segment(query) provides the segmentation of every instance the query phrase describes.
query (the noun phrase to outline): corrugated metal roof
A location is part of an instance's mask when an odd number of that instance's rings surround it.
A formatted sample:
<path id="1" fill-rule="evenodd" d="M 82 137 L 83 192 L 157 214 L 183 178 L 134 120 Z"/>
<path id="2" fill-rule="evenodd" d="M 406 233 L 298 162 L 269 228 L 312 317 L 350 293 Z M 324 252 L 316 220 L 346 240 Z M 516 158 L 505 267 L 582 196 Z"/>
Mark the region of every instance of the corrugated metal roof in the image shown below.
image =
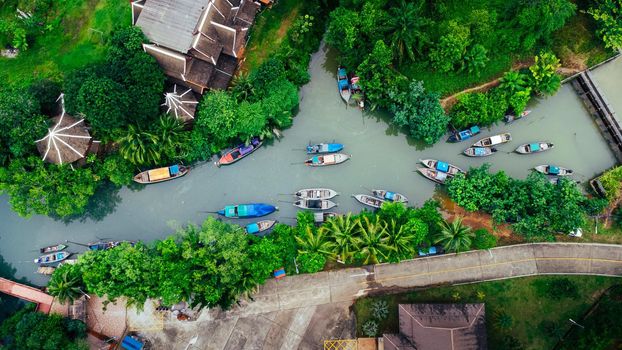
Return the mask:
<path id="1" fill-rule="evenodd" d="M 157 44 L 186 54 L 192 44 L 193 34 L 202 13 L 203 9 L 207 7 L 209 0 L 147 0 L 136 24 L 141 28 L 146 36 L 153 42 Z"/>

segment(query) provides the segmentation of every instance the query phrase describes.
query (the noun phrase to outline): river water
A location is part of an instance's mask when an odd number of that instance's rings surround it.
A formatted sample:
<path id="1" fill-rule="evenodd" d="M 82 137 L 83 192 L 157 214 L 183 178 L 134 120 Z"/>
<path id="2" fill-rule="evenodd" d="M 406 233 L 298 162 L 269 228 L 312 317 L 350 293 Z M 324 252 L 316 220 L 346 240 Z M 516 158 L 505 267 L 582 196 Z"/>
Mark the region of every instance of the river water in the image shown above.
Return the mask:
<path id="1" fill-rule="evenodd" d="M 66 223 L 41 216 L 24 219 L 12 212 L 5 196 L 0 198 L 0 255 L 16 269 L 16 277 L 25 277 L 34 283 L 43 284 L 46 278 L 35 273 L 36 267 L 32 262 L 36 248 L 68 240 L 85 243 L 101 238 L 151 241 L 173 233 L 175 229 L 190 222 L 199 223 L 208 215 L 199 211 L 212 211 L 232 203 L 266 202 L 278 205 L 280 210 L 271 216 L 285 223 L 293 223 L 296 211 L 291 204 L 292 196 L 284 195 L 306 187 L 329 187 L 341 193 L 335 200 L 340 212 L 357 211 L 363 208 L 349 195 L 368 192 L 365 188 L 389 189 L 405 194 L 415 206 L 434 195 L 435 185 L 414 171 L 420 158 L 439 158 L 464 168 L 490 162 L 493 170 L 503 170 L 515 177 L 525 177 L 533 166 L 550 163 L 575 169 L 577 180 L 584 181 L 615 164 L 615 159 L 571 87 L 565 84 L 555 96 L 537 101 L 530 106 L 533 111 L 529 116 L 510 125 L 499 125 L 483 131 L 480 137 L 506 131 L 513 133 L 513 141 L 500 147 L 496 154 L 485 159 L 472 159 L 460 154 L 468 143 L 450 144 L 441 142 L 430 148 L 412 141 L 386 122 L 388 116 L 382 112 L 364 113 L 354 108 L 346 108 L 336 90 L 334 54 L 323 47 L 313 58 L 310 66 L 311 82 L 302 88 L 300 110 L 291 128 L 283 132 L 283 138 L 263 147 L 247 158 L 232 166 L 217 168 L 211 163 L 199 164 L 185 178 L 145 187 L 137 192 L 124 187 L 113 197 L 102 202 L 98 219 L 89 218 Z M 319 142 L 334 140 L 346 144 L 345 152 L 352 155 L 352 159 L 343 164 L 324 168 L 308 168 L 300 164 L 307 156 L 301 149 L 310 141 Z M 615 84 L 622 79 L 622 62 L 617 60 L 600 68 L 593 73 L 614 107 L 622 108 L 622 97 Z M 554 150 L 540 154 L 523 156 L 510 152 L 520 144 L 539 140 L 551 141 L 556 145 Z M 67 251 L 79 253 L 84 247 L 71 245 Z M 240 220 L 240 225 L 249 222 Z"/>

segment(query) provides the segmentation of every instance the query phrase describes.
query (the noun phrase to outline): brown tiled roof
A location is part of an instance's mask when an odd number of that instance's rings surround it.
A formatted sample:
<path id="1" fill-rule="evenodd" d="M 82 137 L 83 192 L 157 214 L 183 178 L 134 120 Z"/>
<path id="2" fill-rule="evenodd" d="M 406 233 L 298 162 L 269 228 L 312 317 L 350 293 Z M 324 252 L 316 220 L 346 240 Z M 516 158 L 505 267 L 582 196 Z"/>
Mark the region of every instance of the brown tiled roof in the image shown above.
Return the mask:
<path id="1" fill-rule="evenodd" d="M 182 76 L 187 69 L 187 57 L 181 54 L 171 50 L 161 47 L 155 45 L 147 44 L 143 44 L 144 50 L 149 54 L 154 57 L 160 66 L 165 72 L 167 75 L 176 77 L 182 79 Z"/>
<path id="2" fill-rule="evenodd" d="M 191 59 L 188 64 L 186 72 L 184 76 L 184 80 L 200 85 L 205 84 L 209 81 L 213 74 L 214 70 L 214 65 L 199 59 Z"/>
<path id="3" fill-rule="evenodd" d="M 417 350 L 406 338 L 399 334 L 383 334 L 383 342 L 385 350 Z"/>
<path id="4" fill-rule="evenodd" d="M 399 325 L 400 333 L 416 346 L 416 350 L 483 350 L 487 348 L 485 317 L 485 304 L 400 304 L 398 308 L 399 312 Z"/>
<path id="5" fill-rule="evenodd" d="M 206 61 L 213 64 L 218 61 L 219 58 L 223 49 L 223 46 L 220 41 L 216 41 L 198 32 L 195 43 L 192 48 L 190 52 L 193 56 Z"/>

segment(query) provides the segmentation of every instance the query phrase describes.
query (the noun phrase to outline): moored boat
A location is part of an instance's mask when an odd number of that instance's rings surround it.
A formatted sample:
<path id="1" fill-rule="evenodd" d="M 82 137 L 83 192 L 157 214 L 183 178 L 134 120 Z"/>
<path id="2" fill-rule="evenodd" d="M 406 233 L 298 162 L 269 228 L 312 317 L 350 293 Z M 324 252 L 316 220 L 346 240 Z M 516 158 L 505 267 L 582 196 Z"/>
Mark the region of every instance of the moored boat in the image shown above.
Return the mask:
<path id="1" fill-rule="evenodd" d="M 510 123 L 512 122 L 528 115 L 531 113 L 531 110 L 525 110 L 518 116 L 513 115 L 509 114 L 504 116 L 504 120 L 506 123 Z"/>
<path id="2" fill-rule="evenodd" d="M 356 103 L 359 108 L 362 109 L 364 108 L 364 95 L 360 85 L 358 84 L 359 80 L 358 76 L 355 75 L 350 78 L 351 88 L 352 98 Z"/>
<path id="3" fill-rule="evenodd" d="M 338 89 L 341 97 L 346 103 L 349 102 L 351 95 L 351 88 L 345 67 L 339 66 L 337 71 L 337 75 Z"/>
<path id="4" fill-rule="evenodd" d="M 331 153 L 341 151 L 344 147 L 344 145 L 339 143 L 321 143 L 319 144 L 309 145 L 306 147 L 307 151 L 307 154 Z"/>
<path id="5" fill-rule="evenodd" d="M 465 149 L 463 153 L 468 156 L 473 157 L 482 157 L 489 156 L 498 151 L 497 150 L 496 148 L 484 147 L 470 147 L 466 149 Z"/>
<path id="6" fill-rule="evenodd" d="M 341 153 L 335 153 L 333 154 L 315 156 L 305 161 L 304 163 L 309 166 L 325 166 L 339 164 L 344 162 L 348 160 L 352 156 Z"/>
<path id="7" fill-rule="evenodd" d="M 555 146 L 551 143 L 545 142 L 537 142 L 533 143 L 523 144 L 514 150 L 518 153 L 523 154 L 527 154 L 543 152 L 551 149 Z"/>
<path id="8" fill-rule="evenodd" d="M 52 275 L 56 268 L 52 266 L 39 266 L 37 270 L 37 273 L 44 275 Z"/>
<path id="9" fill-rule="evenodd" d="M 67 246 L 63 244 L 59 244 L 55 245 L 49 246 L 42 248 L 40 248 L 40 253 L 45 254 L 56 252 L 64 250 Z"/>
<path id="10" fill-rule="evenodd" d="M 418 168 L 417 170 L 424 176 L 429 179 L 435 182 L 440 184 L 444 184 L 449 177 L 447 173 L 441 172 L 433 169 L 427 168 Z"/>
<path id="11" fill-rule="evenodd" d="M 295 201 L 293 205 L 302 209 L 319 210 L 327 210 L 335 207 L 337 204 L 329 200 L 323 199 L 302 199 Z"/>
<path id="12" fill-rule="evenodd" d="M 455 132 L 448 138 L 447 142 L 455 143 L 456 142 L 460 142 L 469 139 L 478 134 L 481 132 L 478 126 L 472 126 L 471 128 L 457 132 Z"/>
<path id="13" fill-rule="evenodd" d="M 272 228 L 277 222 L 277 220 L 264 220 L 246 225 L 245 229 L 247 233 L 252 234 L 258 234 L 266 231 Z"/>
<path id="14" fill-rule="evenodd" d="M 50 264 L 54 263 L 59 262 L 69 257 L 72 254 L 67 252 L 61 251 L 62 252 L 58 252 L 50 254 L 44 255 L 34 260 L 35 263 L 40 264 Z"/>
<path id="15" fill-rule="evenodd" d="M 389 191 L 385 190 L 381 190 L 373 189 L 372 194 L 378 198 L 382 199 L 386 201 L 395 202 L 406 203 L 408 202 L 408 198 L 402 194 Z"/>
<path id="16" fill-rule="evenodd" d="M 315 212 L 314 215 L 314 222 L 317 224 L 321 224 L 327 221 L 328 219 L 339 216 L 339 214 L 335 212 Z"/>
<path id="17" fill-rule="evenodd" d="M 385 201 L 386 200 L 367 195 L 363 194 L 359 194 L 357 195 L 353 195 L 354 198 L 361 203 L 368 206 L 375 208 L 380 208 Z"/>
<path id="18" fill-rule="evenodd" d="M 420 162 L 428 168 L 444 172 L 451 176 L 455 175 L 458 173 L 465 173 L 465 171 L 460 168 L 456 166 L 439 160 L 431 159 L 420 159 Z"/>
<path id="19" fill-rule="evenodd" d="M 338 195 L 339 193 L 331 189 L 323 188 L 313 188 L 309 189 L 302 189 L 293 194 L 300 199 L 330 199 Z"/>
<path id="20" fill-rule="evenodd" d="M 250 218 L 259 217 L 271 214 L 279 208 L 272 205 L 261 203 L 252 203 L 250 204 L 242 204 L 225 206 L 222 210 L 216 212 L 219 214 L 228 218 Z"/>
<path id="21" fill-rule="evenodd" d="M 249 155 L 259 148 L 263 143 L 259 138 L 255 137 L 251 139 L 250 145 L 242 144 L 234 148 L 222 155 L 218 161 L 214 164 L 219 167 L 222 165 L 227 165 L 232 164 Z"/>
<path id="22" fill-rule="evenodd" d="M 482 139 L 473 144 L 473 147 L 491 147 L 499 144 L 506 143 L 512 140 L 511 135 L 510 133 L 504 133 L 496 135 L 495 135 L 488 137 Z"/>
<path id="23" fill-rule="evenodd" d="M 560 176 L 568 176 L 573 174 L 573 170 L 565 168 L 552 165 L 539 165 L 534 168 L 535 170 L 539 172 L 547 175 Z"/>
<path id="24" fill-rule="evenodd" d="M 123 243 L 128 243 L 133 246 L 135 242 L 123 240 L 124 241 L 101 241 L 88 243 L 88 246 L 89 250 L 96 251 L 106 250 L 111 249 L 118 246 Z"/>
<path id="25" fill-rule="evenodd" d="M 159 168 L 150 170 L 144 171 L 134 176 L 134 181 L 143 184 L 149 184 L 161 182 L 181 177 L 187 174 L 190 168 L 182 165 L 171 165 L 173 166 Z"/>

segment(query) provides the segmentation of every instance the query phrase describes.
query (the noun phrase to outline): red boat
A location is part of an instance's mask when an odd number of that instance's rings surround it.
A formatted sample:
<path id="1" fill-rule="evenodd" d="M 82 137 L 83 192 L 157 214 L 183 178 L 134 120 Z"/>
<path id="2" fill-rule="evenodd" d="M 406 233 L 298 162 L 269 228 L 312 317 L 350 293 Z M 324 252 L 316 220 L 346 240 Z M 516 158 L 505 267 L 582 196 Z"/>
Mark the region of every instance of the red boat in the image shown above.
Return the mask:
<path id="1" fill-rule="evenodd" d="M 224 154 L 215 164 L 219 167 L 222 165 L 226 165 L 234 163 L 252 153 L 262 145 L 262 141 L 258 138 L 253 138 L 248 146 L 244 144 L 240 145 Z"/>

